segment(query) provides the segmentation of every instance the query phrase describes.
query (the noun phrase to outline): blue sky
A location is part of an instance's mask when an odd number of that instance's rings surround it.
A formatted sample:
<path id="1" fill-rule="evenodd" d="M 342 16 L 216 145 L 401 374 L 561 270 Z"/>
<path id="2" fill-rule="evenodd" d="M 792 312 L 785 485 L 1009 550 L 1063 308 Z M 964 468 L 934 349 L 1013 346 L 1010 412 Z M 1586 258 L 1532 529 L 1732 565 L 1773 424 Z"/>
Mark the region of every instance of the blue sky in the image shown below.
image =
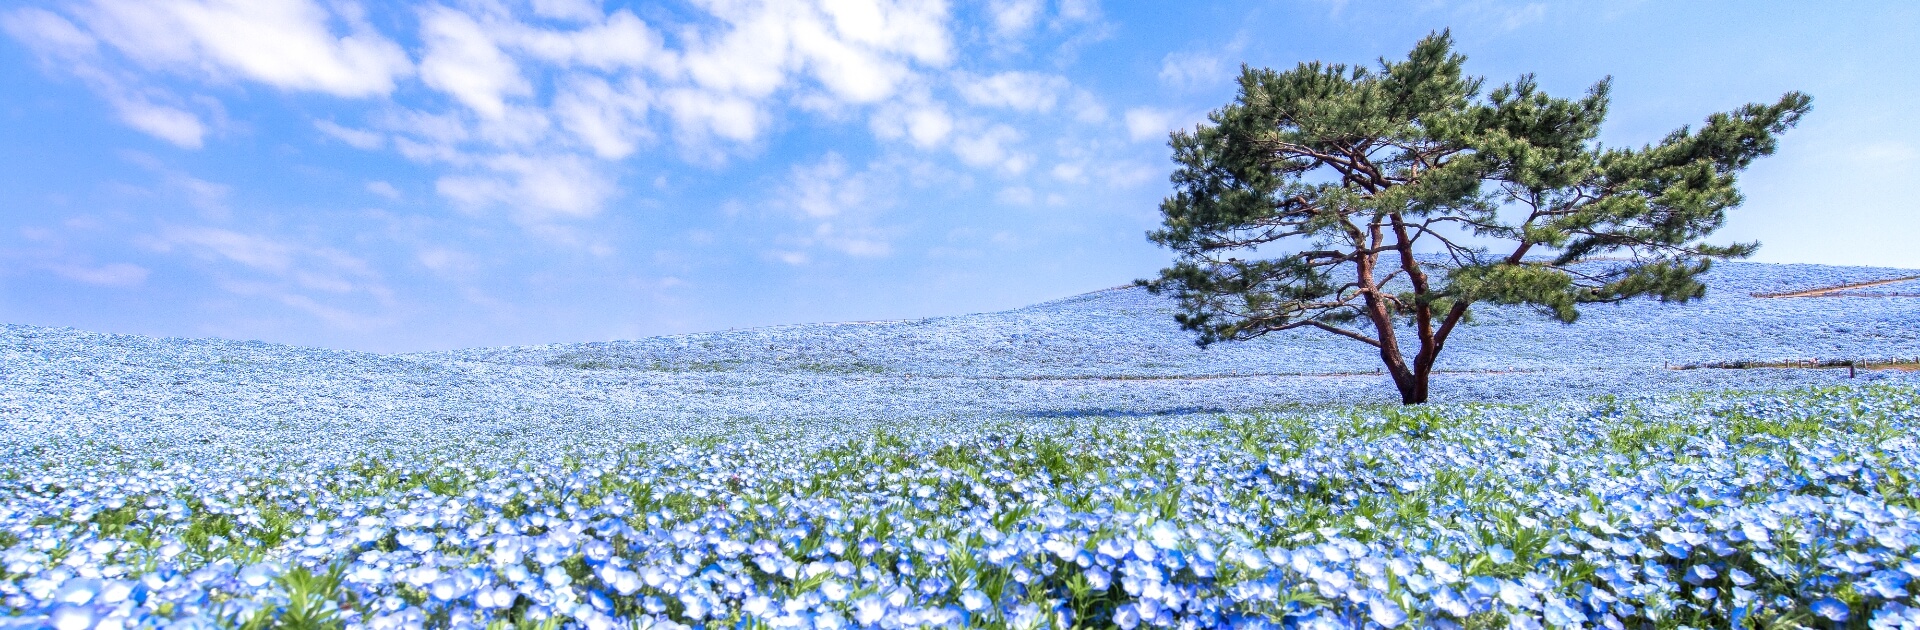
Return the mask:
<path id="1" fill-rule="evenodd" d="M 1747 200 L 1719 239 L 1763 241 L 1757 260 L 1920 267 L 1920 220 L 1908 188 L 1919 179 L 1920 10 L 1908 3 L 1690 3 L 1362 2 L 1193 3 L 1014 0 L 962 3 L 829 0 L 628 3 L 567 0 L 374 4 L 340 0 L 82 0 L 15 3 L 0 12 L 0 135 L 0 321 L 166 336 L 213 336 L 381 351 L 598 340 L 798 322 L 886 319 L 997 310 L 1126 283 L 1151 274 L 1170 258 L 1143 239 L 1168 188 L 1165 133 L 1228 101 L 1239 63 L 1285 68 L 1312 59 L 1351 63 L 1401 55 L 1427 31 L 1451 27 L 1473 73 L 1499 83 L 1532 71 L 1549 91 L 1572 96 L 1606 75 L 1616 79 L 1607 143 L 1643 144 L 1716 111 L 1802 89 L 1815 97 L 1815 111 L 1743 179 Z"/>

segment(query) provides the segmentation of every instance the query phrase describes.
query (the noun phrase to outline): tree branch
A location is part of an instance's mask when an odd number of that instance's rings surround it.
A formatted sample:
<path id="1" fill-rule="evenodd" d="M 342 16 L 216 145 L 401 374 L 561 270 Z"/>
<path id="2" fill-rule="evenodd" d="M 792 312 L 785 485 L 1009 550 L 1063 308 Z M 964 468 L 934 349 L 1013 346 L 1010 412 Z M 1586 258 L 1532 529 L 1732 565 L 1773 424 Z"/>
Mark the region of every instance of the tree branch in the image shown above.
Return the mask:
<path id="1" fill-rule="evenodd" d="M 1357 332 L 1341 328 L 1316 320 L 1303 320 L 1273 329 L 1277 331 L 1310 326 L 1338 335 L 1359 341 L 1377 348 L 1381 346 L 1381 341 L 1368 337 Z"/>

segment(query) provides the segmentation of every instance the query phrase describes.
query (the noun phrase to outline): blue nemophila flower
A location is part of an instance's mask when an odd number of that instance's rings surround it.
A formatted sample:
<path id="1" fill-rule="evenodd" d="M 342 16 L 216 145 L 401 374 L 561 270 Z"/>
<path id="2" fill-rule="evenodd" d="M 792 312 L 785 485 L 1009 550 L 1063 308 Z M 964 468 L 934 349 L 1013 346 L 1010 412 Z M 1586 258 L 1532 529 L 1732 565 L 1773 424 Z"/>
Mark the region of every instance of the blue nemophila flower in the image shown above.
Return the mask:
<path id="1" fill-rule="evenodd" d="M 1846 621 L 1850 616 L 1850 610 L 1846 603 L 1832 597 L 1823 597 L 1810 603 L 1809 608 L 1816 616 L 1837 622 Z"/>
<path id="2" fill-rule="evenodd" d="M 1394 602 L 1376 594 L 1367 600 L 1369 619 L 1383 627 L 1394 628 L 1406 622 L 1407 616 L 1403 610 Z"/>
<path id="3" fill-rule="evenodd" d="M 24 618 L 42 619 L 79 601 L 99 615 L 236 623 L 237 616 L 280 609 L 307 578 L 338 570 L 343 619 L 359 627 L 539 620 L 589 627 L 700 625 L 750 617 L 769 626 L 1033 621 L 1217 627 L 1263 618 L 1298 624 L 1440 625 L 1487 612 L 1534 624 L 1635 625 L 1655 617 L 1699 627 L 1790 616 L 1848 585 L 1873 624 L 1906 615 L 1915 514 L 1890 500 L 1881 480 L 1910 478 L 1918 463 L 1912 390 L 1853 390 L 1833 393 L 1643 401 L 1631 417 L 1601 403 L 1542 408 L 1436 408 L 1431 438 L 1341 433 L 1386 430 L 1382 419 L 1329 413 L 1284 420 L 1325 438 L 1299 449 L 1268 437 L 1222 439 L 1218 424 L 1199 429 L 1085 420 L 975 436 L 957 428 L 930 440 L 909 436 L 810 446 L 740 436 L 643 452 L 574 445 L 565 464 L 538 458 L 395 460 L 330 468 L 216 465 L 129 471 L 78 463 L 0 479 L 0 526 L 16 535 L 0 552 L 0 600 Z M 136 487 L 193 506 L 191 517 L 138 532 L 94 520 L 62 526 L 35 524 L 34 515 L 76 509 L 109 516 L 120 489 Z M 1753 417 L 1755 427 L 1812 422 L 1824 428 L 1804 435 L 1731 434 L 1728 417 Z M 1673 426 L 1657 449 L 1636 449 L 1627 420 Z M 128 493 L 120 508 L 160 510 L 167 502 Z M 1886 410 L 1869 424 L 1850 424 L 1869 403 Z M 1781 544 L 1763 549 L 1756 527 Z"/>
<path id="4" fill-rule="evenodd" d="M 1867 626 L 1874 630 L 1892 630 L 1898 628 L 1920 627 L 1920 607 L 1909 606 L 1898 602 L 1889 602 L 1877 610 Z"/>
<path id="5" fill-rule="evenodd" d="M 1472 608 L 1468 600 L 1449 587 L 1442 587 L 1434 592 L 1431 601 L 1436 609 L 1456 618 L 1465 618 L 1471 614 Z"/>
<path id="6" fill-rule="evenodd" d="M 1142 623 L 1143 619 L 1139 604 L 1133 603 L 1127 603 L 1118 607 L 1112 616 L 1113 623 L 1124 630 L 1131 630 Z"/>
<path id="7" fill-rule="evenodd" d="M 1586 614 L 1572 605 L 1568 601 L 1558 597 L 1548 597 L 1543 605 L 1544 619 L 1548 625 L 1561 628 L 1574 627 L 1582 627 L 1590 620 Z"/>

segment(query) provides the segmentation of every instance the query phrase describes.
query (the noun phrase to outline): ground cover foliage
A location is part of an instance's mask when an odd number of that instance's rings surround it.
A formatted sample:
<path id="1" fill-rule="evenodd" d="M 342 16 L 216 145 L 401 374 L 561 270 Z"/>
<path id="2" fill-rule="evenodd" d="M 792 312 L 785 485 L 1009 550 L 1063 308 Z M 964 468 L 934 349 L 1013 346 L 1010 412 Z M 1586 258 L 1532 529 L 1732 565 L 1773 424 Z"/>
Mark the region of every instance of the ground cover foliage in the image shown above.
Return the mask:
<path id="1" fill-rule="evenodd" d="M 727 433 L 743 423 L 830 435 L 915 418 L 991 420 L 1110 415 L 1135 417 L 1215 414 L 1305 403 L 1372 403 L 1393 400 L 1391 379 L 1373 372 L 1371 350 L 1315 331 L 1293 331 L 1201 351 L 1172 319 L 1173 302 L 1132 288 L 1097 292 L 1005 312 L 889 322 L 799 325 L 610 342 L 385 355 L 208 339 L 163 339 L 0 324 L 0 457 L 45 450 L 97 452 L 96 456 L 196 457 L 269 444 L 318 457 L 392 447 L 400 452 L 474 442 L 525 443 L 537 435 L 564 435 L 573 440 L 625 443 Z M 1682 306 L 1640 301 L 1591 308 L 1579 323 L 1564 326 L 1517 307 L 1486 307 L 1455 335 L 1433 385 L 1437 402 L 1531 402 L 1589 395 L 1796 387 L 1847 382 L 1845 370 L 1667 370 L 1685 364 L 1920 358 L 1920 311 L 1909 297 L 1756 298 L 1751 295 L 1797 291 L 1914 274 L 1900 269 L 1727 263 L 1710 272 L 1708 297 Z M 1862 372 L 1858 380 L 1920 381 L 1914 374 Z"/>
<path id="2" fill-rule="evenodd" d="M 1166 423 L 1135 418 L 1061 418 L 1019 423 L 953 423 L 916 434 L 886 430 L 836 439 L 761 433 L 622 447 L 561 442 L 519 456 L 486 447 L 391 456 L 371 452 L 321 465 L 267 452 L 193 461 L 97 461 L 46 453 L 32 466 L 13 459 L 0 479 L 0 595 L 15 627 L 119 627 L 169 624 L 383 628 L 503 624 L 522 627 L 894 627 L 963 625 L 1001 627 L 1912 627 L 1920 540 L 1920 391 L 1903 384 L 1758 393 L 1598 399 L 1547 404 L 1342 407 Z"/>
<path id="3" fill-rule="evenodd" d="M 1386 377 L 1353 370 L 1372 358 L 1321 334 L 1280 335 L 1201 352 L 1171 319 L 1172 304 L 1135 288 L 1105 291 L 1000 313 L 893 322 L 791 326 L 619 342 L 382 355 L 216 340 L 167 339 L 0 325 L 0 614 L 6 627 L 261 626 L 388 628 L 501 624 L 514 627 L 1155 626 L 1353 626 L 1904 627 L 1913 625 L 1917 371 L 1826 369 L 1667 369 L 1710 362 L 1920 357 L 1920 314 L 1898 283 L 1872 294 L 1780 299 L 1756 297 L 1913 275 L 1911 270 L 1730 263 L 1714 268 L 1707 299 L 1679 306 L 1632 302 L 1598 308 L 1569 328 L 1515 308 L 1487 308 L 1454 339 L 1429 409 L 1396 410 Z"/>

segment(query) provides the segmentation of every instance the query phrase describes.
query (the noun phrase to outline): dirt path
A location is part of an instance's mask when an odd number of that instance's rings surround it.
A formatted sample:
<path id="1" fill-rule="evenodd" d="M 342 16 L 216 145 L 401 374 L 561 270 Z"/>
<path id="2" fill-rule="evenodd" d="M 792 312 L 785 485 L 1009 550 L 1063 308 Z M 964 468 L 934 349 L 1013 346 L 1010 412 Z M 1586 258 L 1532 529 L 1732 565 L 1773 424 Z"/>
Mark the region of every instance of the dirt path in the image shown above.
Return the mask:
<path id="1" fill-rule="evenodd" d="M 1780 293 L 1754 293 L 1750 296 L 1757 298 L 1784 298 L 1819 297 L 1847 290 L 1892 284 L 1920 279 L 1919 275 L 1847 284 L 1829 287 L 1792 292 Z"/>

